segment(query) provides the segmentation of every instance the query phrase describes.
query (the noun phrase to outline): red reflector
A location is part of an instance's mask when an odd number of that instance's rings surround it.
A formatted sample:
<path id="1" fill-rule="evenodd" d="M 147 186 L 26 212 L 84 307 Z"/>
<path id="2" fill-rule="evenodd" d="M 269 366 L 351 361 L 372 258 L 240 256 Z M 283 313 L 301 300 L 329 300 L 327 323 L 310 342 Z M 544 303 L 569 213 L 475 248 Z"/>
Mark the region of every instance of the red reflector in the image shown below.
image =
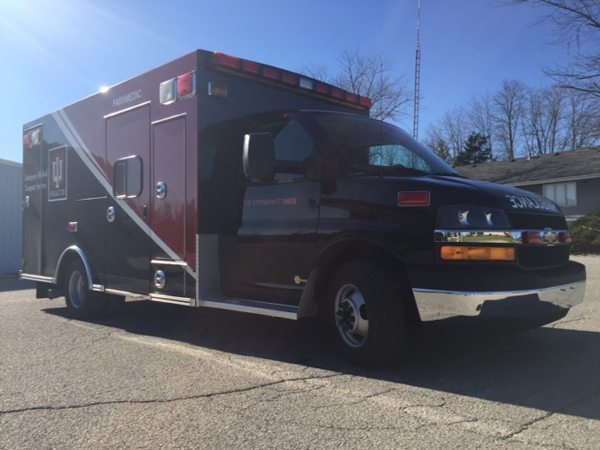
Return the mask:
<path id="1" fill-rule="evenodd" d="M 397 202 L 398 206 L 430 206 L 430 193 L 427 191 L 411 191 L 409 192 L 398 192 Z"/>
<path id="2" fill-rule="evenodd" d="M 320 94 L 328 95 L 329 93 L 329 86 L 325 84 L 317 82 L 315 85 L 315 91 Z"/>
<path id="3" fill-rule="evenodd" d="M 559 235 L 559 241 L 562 243 L 566 244 L 570 244 L 572 243 L 572 239 L 569 231 L 566 232 L 560 232 Z"/>
<path id="4" fill-rule="evenodd" d="M 364 107 L 367 108 L 371 108 L 372 104 L 371 98 L 360 96 L 359 104 Z"/>
<path id="5" fill-rule="evenodd" d="M 264 78 L 267 78 L 273 80 L 278 80 L 279 76 L 279 71 L 275 69 L 269 67 L 263 66 L 262 73 Z"/>
<path id="6" fill-rule="evenodd" d="M 358 95 L 348 92 L 346 92 L 346 101 L 352 103 L 358 103 L 359 98 Z"/>
<path id="7" fill-rule="evenodd" d="M 213 64 L 235 70 L 240 69 L 241 59 L 224 54 L 219 52 L 215 52 L 213 56 Z"/>
<path id="8" fill-rule="evenodd" d="M 31 144 L 30 134 L 28 133 L 23 136 L 23 144 L 24 148 L 30 148 Z"/>
<path id="9" fill-rule="evenodd" d="M 246 60 L 242 60 L 242 70 L 247 73 L 249 73 L 255 75 L 259 75 L 260 73 L 260 65 L 257 63 L 250 61 Z"/>
<path id="10" fill-rule="evenodd" d="M 332 88 L 331 91 L 331 96 L 337 99 L 344 100 L 345 94 L 343 93 L 345 92 L 340 89 L 336 88 Z"/>
<path id="11" fill-rule="evenodd" d="M 540 232 L 532 231 L 527 231 L 522 234 L 522 243 L 526 244 L 537 245 L 542 244 L 542 238 Z"/>
<path id="12" fill-rule="evenodd" d="M 194 80 L 194 72 L 188 72 L 187 74 L 181 75 L 177 77 L 177 91 L 178 97 L 184 97 L 192 95 L 195 93 Z"/>
<path id="13" fill-rule="evenodd" d="M 298 76 L 295 74 L 287 72 L 282 72 L 281 77 L 281 81 L 286 84 L 294 86 L 298 86 L 299 80 Z"/>

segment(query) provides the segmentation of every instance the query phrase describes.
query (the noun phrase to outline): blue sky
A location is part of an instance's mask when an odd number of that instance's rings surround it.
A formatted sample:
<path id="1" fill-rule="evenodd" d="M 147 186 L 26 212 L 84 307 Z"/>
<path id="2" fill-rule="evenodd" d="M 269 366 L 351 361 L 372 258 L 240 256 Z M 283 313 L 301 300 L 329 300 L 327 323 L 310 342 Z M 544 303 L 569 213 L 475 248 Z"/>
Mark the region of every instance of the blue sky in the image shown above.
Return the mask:
<path id="1" fill-rule="evenodd" d="M 2 100 L 0 107 L 0 158 L 21 162 L 21 125 L 91 94 L 101 86 L 115 84 L 198 48 L 215 50 L 293 70 L 300 70 L 310 64 L 327 66 L 333 71 L 340 52 L 347 49 L 368 53 L 378 51 L 390 58 L 396 75 L 405 79 L 413 89 L 416 0 L 255 0 L 251 1 L 217 0 L 174 0 L 166 2 L 128 0 L 0 0 L 0 81 Z M 550 83 L 541 69 L 564 60 L 567 51 L 551 44 L 555 38 L 551 24 L 539 23 L 540 10 L 530 7 L 500 6 L 497 0 L 422 0 L 422 69 L 421 138 L 429 124 L 455 106 L 466 104 L 472 97 L 495 91 L 503 79 L 518 79 L 532 86 L 542 86 Z M 412 118 L 408 115 L 399 124 L 412 128 Z"/>

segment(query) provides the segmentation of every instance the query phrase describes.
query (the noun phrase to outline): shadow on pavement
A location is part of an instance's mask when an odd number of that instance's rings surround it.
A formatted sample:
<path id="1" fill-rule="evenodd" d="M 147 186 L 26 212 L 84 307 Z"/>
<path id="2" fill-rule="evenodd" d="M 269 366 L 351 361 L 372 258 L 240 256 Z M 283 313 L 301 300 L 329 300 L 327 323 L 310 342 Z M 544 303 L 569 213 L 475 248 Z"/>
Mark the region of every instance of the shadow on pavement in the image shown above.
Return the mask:
<path id="1" fill-rule="evenodd" d="M 20 280 L 17 275 L 0 275 L 0 292 L 15 291 L 33 289 L 35 289 L 35 282 L 24 280 Z"/>
<path id="2" fill-rule="evenodd" d="M 460 328 L 422 327 L 412 338 L 401 364 L 395 368 L 376 370 L 359 369 L 343 362 L 329 345 L 327 335 L 317 328 L 297 322 L 216 310 L 197 309 L 147 302 L 127 302 L 111 315 L 91 322 L 121 329 L 134 334 L 154 336 L 221 351 L 326 369 L 343 373 L 487 400 L 600 420 L 600 333 L 546 327 L 514 335 L 496 336 L 461 332 Z M 52 307 L 44 310 L 49 314 L 65 316 L 66 308 Z"/>

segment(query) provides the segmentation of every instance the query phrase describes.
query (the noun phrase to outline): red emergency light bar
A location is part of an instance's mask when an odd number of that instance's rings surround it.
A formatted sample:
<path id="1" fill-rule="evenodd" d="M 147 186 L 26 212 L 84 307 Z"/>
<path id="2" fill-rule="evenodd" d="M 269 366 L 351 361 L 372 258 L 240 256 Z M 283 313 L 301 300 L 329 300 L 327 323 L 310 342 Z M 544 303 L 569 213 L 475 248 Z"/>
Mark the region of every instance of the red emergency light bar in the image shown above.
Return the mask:
<path id="1" fill-rule="evenodd" d="M 331 85 L 305 77 L 299 74 L 235 57 L 219 52 L 214 52 L 212 60 L 212 65 L 219 68 L 242 73 L 285 85 L 289 87 L 297 88 L 349 104 L 362 109 L 370 109 L 372 105 L 372 101 L 368 97 L 360 96 Z"/>

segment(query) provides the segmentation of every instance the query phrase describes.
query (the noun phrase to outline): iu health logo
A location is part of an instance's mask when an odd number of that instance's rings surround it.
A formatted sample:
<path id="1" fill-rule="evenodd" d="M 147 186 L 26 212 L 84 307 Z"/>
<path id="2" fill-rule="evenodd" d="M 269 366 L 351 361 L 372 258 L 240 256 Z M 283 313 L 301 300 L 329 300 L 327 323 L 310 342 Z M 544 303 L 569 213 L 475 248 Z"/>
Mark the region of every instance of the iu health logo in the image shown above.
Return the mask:
<path id="1" fill-rule="evenodd" d="M 50 177 L 48 189 L 48 201 L 67 200 L 67 147 L 60 147 L 49 150 L 48 156 Z"/>

